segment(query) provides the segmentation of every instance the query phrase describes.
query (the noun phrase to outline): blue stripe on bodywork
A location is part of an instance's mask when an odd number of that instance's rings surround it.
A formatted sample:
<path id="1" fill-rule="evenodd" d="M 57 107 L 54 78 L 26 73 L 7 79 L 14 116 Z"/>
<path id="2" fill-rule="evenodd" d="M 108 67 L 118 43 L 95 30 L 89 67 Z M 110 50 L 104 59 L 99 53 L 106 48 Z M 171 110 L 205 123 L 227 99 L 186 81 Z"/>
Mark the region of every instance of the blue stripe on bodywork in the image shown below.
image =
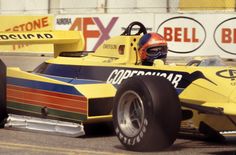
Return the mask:
<path id="1" fill-rule="evenodd" d="M 180 95 L 184 89 L 182 88 L 176 88 L 176 91 L 178 95 Z"/>
<path id="2" fill-rule="evenodd" d="M 82 95 L 81 93 L 76 90 L 73 86 L 69 86 L 60 84 L 55 84 L 46 82 L 36 81 L 25 79 L 15 78 L 11 77 L 7 77 L 7 84 L 11 84 L 13 85 L 26 87 L 34 89 L 39 89 L 44 90 L 57 92 L 69 94 L 78 95 Z"/>
<path id="3" fill-rule="evenodd" d="M 39 74 L 39 75 L 49 78 L 64 82 L 74 84 L 93 84 L 104 83 L 104 82 L 96 80 L 80 79 L 70 78 L 66 77 L 54 76 L 42 74 Z"/>
<path id="4" fill-rule="evenodd" d="M 179 82 L 176 91 L 178 95 L 182 93 L 183 90 L 195 80 L 200 78 L 204 78 L 202 74 L 198 73 L 194 73 L 190 74 L 188 72 L 160 70 L 158 70 L 154 68 L 147 69 L 129 68 L 124 67 L 104 66 L 87 66 L 67 65 L 55 64 L 43 63 L 41 66 L 36 69 L 35 69 L 33 73 L 37 74 L 51 78 L 61 81 L 73 84 L 93 84 L 102 82 L 105 83 L 115 69 L 119 71 L 119 70 L 123 70 L 123 71 L 128 70 L 136 72 L 140 71 L 145 73 L 149 72 L 154 73 L 158 76 L 162 74 L 166 74 L 167 76 L 173 73 L 173 77 L 178 74 L 182 76 L 181 82 L 180 80 Z M 121 73 L 121 74 L 116 75 L 115 74 L 113 78 L 121 78 L 118 76 L 122 76 L 122 72 Z M 119 84 L 113 84 L 117 89 L 119 88 Z"/>
<path id="5" fill-rule="evenodd" d="M 179 82 L 177 87 L 180 88 L 185 88 L 190 84 L 191 84 L 193 79 L 194 80 L 196 80 L 196 78 L 189 78 L 192 79 L 192 81 L 188 80 L 190 75 L 188 72 L 178 71 L 162 70 L 158 70 L 155 68 L 144 69 L 138 68 L 132 68 L 117 66 L 89 66 L 71 65 L 53 64 L 47 63 L 43 63 L 43 64 L 34 70 L 33 73 L 53 76 L 70 78 L 75 79 L 86 79 L 98 81 L 102 81 L 106 82 L 109 78 L 116 78 L 117 82 L 119 77 L 120 79 L 123 73 L 124 72 L 120 72 L 113 75 L 110 74 L 114 73 L 114 70 L 120 71 L 122 70 L 124 71 L 129 70 L 134 73 L 135 72 L 143 72 L 144 74 L 149 72 L 153 75 L 158 76 L 162 75 L 162 74 L 167 76 L 171 74 L 174 74 L 170 76 L 174 78 L 177 74 L 182 76 L 182 78 Z M 130 76 L 135 76 L 135 74 L 130 74 Z M 194 77 L 199 74 L 193 74 Z M 198 76 L 199 79 L 202 76 Z M 123 80 L 125 79 L 121 79 L 119 80 Z"/>

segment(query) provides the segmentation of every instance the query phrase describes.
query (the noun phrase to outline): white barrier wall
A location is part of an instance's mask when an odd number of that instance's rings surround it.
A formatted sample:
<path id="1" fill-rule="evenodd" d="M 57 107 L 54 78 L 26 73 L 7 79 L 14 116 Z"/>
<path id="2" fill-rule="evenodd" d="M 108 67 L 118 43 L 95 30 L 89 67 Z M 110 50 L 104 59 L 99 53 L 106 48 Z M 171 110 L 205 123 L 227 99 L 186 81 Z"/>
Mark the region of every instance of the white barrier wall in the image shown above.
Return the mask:
<path id="1" fill-rule="evenodd" d="M 141 21 L 148 29 L 148 31 L 152 31 L 160 33 L 165 37 L 168 43 L 169 52 L 168 56 L 185 56 L 208 55 L 219 55 L 224 58 L 231 58 L 236 59 L 236 29 L 235 25 L 236 21 L 236 14 L 97 14 L 95 15 L 58 15 L 55 19 L 55 28 L 63 30 L 81 30 L 84 34 L 86 42 L 87 50 L 94 50 L 105 40 L 112 36 L 119 35 L 123 32 L 125 27 L 133 21 Z"/>
<path id="2" fill-rule="evenodd" d="M 154 13 L 173 12 L 177 12 L 178 10 L 179 4 L 179 0 L 48 0 L 50 3 L 50 11 L 51 13 L 60 14 L 84 14 L 103 13 Z"/>
<path id="3" fill-rule="evenodd" d="M 174 11 L 174 9 L 178 8 L 178 0 L 177 2 L 172 0 L 166 1 L 168 0 L 118 0 L 120 1 L 114 0 L 108 0 L 107 3 L 107 13 L 133 13 L 137 12 L 142 13 L 160 13 L 167 12 L 167 8 L 171 8 L 172 9 L 168 11 Z"/>
<path id="4" fill-rule="evenodd" d="M 3 14 L 16 14 L 20 15 L 25 14 L 47 14 L 49 10 L 49 4 L 48 0 L 0 0 L 0 13 Z"/>

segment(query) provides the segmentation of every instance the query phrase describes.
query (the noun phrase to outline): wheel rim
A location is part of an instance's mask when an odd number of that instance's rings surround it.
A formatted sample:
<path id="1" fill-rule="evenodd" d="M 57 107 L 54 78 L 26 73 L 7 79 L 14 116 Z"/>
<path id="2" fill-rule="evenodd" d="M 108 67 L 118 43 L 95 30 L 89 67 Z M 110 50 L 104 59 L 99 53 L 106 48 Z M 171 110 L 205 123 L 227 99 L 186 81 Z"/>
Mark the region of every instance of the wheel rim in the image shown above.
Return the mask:
<path id="1" fill-rule="evenodd" d="M 141 98 L 136 92 L 129 90 L 130 91 L 126 91 L 121 97 L 119 101 L 118 108 L 117 116 L 118 120 L 118 124 L 120 128 L 125 135 L 129 137 L 133 137 L 137 135 L 141 131 L 144 120 L 144 107 L 143 102 Z"/>

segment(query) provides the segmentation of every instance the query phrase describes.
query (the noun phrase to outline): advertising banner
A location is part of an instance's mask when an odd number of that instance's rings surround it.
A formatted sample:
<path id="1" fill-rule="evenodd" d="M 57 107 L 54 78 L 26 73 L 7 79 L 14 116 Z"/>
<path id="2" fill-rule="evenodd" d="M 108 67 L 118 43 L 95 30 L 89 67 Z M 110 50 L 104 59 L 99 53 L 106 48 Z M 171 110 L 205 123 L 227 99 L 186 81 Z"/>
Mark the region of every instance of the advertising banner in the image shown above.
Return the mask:
<path id="1" fill-rule="evenodd" d="M 106 40 L 113 36 L 115 36 L 120 35 L 131 22 L 135 21 L 139 21 L 143 23 L 144 23 L 147 28 L 148 31 L 153 31 L 154 25 L 154 18 L 155 18 L 154 14 L 97 14 L 95 15 L 60 15 L 56 16 L 55 21 L 55 29 L 60 30 L 70 30 L 81 31 L 83 32 L 86 44 L 86 48 L 85 50 L 91 51 L 95 50 L 98 46 Z M 134 33 L 137 32 L 136 26 L 134 29 Z"/>
<path id="2" fill-rule="evenodd" d="M 0 31 L 9 31 L 7 32 L 16 31 L 43 31 L 52 30 L 54 27 L 54 17 L 52 16 L 0 16 L 0 20 L 1 22 L 0 27 Z M 21 44 L 18 44 L 14 45 L 1 45 L 0 47 L 0 51 L 3 52 L 52 52 L 53 50 L 53 45 L 37 45 Z"/>
<path id="3" fill-rule="evenodd" d="M 236 58 L 236 29 L 235 25 L 236 21 L 236 14 L 156 14 L 155 23 L 155 28 L 157 32 L 164 36 L 168 43 L 169 55 L 176 56 L 185 56 L 214 55 L 218 55 L 224 58 Z"/>
<path id="4" fill-rule="evenodd" d="M 55 17 L 55 29 L 60 30 L 75 30 L 82 31 L 84 35 L 86 43 L 86 50 L 94 50 L 105 40 L 109 39 L 110 37 L 120 35 L 129 24 L 134 21 L 140 21 L 147 27 L 148 31 L 157 32 L 164 36 L 168 43 L 169 56 L 193 56 L 214 55 L 218 55 L 224 58 L 236 58 L 236 29 L 235 25 L 236 21 L 236 14 L 98 14 L 96 15 L 59 15 Z"/>

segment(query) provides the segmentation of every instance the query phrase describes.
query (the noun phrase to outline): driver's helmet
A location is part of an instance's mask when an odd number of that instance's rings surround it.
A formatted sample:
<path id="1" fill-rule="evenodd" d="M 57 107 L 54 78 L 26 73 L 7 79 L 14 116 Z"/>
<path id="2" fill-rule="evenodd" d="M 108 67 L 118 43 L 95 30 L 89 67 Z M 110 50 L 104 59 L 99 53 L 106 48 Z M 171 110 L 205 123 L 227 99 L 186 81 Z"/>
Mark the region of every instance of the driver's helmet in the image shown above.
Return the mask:
<path id="1" fill-rule="evenodd" d="M 166 58 L 168 49 L 167 47 L 167 43 L 163 37 L 159 34 L 155 33 L 148 33 L 144 35 L 140 38 L 140 39 L 138 44 L 140 57 L 142 61 L 142 62 L 146 62 L 153 63 L 154 60 L 157 59 L 162 59 Z"/>

